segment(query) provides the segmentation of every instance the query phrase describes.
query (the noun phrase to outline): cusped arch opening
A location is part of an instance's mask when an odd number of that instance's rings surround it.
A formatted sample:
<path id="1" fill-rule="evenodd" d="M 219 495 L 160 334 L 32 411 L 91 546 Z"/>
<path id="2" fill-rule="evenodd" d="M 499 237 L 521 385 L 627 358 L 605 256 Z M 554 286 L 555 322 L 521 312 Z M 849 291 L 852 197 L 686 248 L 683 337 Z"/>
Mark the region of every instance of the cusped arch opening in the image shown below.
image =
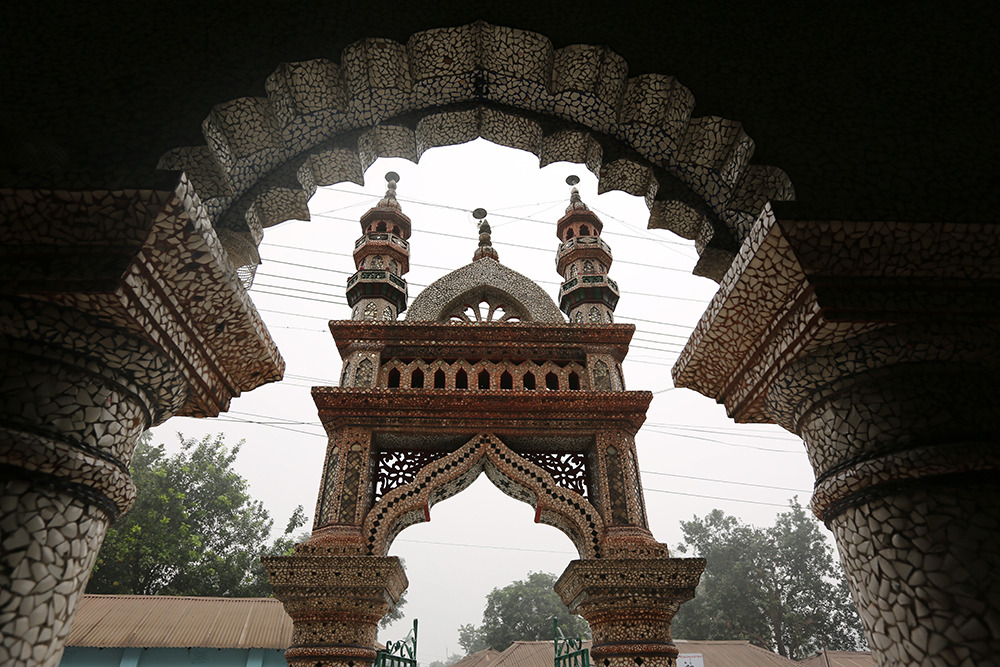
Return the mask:
<path id="1" fill-rule="evenodd" d="M 427 463 L 410 482 L 393 488 L 379 498 L 364 521 L 363 533 L 373 555 L 386 555 L 398 535 L 409 526 L 429 521 L 433 507 L 465 490 L 483 473 L 502 493 L 534 507 L 534 521 L 555 527 L 566 535 L 573 544 L 580 558 L 598 558 L 604 526 L 597 510 L 579 493 L 559 486 L 548 472 L 514 452 L 495 436 L 484 434 L 473 439 L 455 451 Z"/>

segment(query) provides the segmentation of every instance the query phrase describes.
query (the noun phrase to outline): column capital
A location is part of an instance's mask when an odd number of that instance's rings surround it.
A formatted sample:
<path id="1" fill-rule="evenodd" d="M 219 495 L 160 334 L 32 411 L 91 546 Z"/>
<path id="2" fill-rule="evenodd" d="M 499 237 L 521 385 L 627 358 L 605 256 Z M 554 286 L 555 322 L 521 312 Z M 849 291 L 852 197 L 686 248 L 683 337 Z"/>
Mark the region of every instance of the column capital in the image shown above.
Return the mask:
<path id="1" fill-rule="evenodd" d="M 570 610 L 583 616 L 590 624 L 593 634 L 592 657 L 605 665 L 630 666 L 641 664 L 673 667 L 678 653 L 670 633 L 670 624 L 681 603 L 693 598 L 700 577 L 705 567 L 705 560 L 700 558 L 660 558 L 640 559 L 616 558 L 572 561 L 555 585 L 555 590 Z"/>
<path id="2" fill-rule="evenodd" d="M 307 661 L 312 665 L 353 665 L 375 662 L 377 623 L 398 602 L 409 583 L 398 557 L 366 556 L 322 556 L 310 554 L 264 558 L 263 562 L 276 598 L 280 600 L 293 621 L 293 642 L 286 652 L 286 658 L 290 664 Z"/>
<path id="3" fill-rule="evenodd" d="M 726 405 L 728 415 L 741 422 L 774 422 L 764 400 L 770 387 L 789 364 L 815 350 L 839 343 L 873 330 L 903 324 L 931 324 L 943 322 L 966 325 L 996 325 L 1000 320 L 1000 226 L 968 223 L 933 224 L 897 222 L 792 221 L 777 220 L 768 206 L 761 214 L 671 372 L 678 387 L 691 388 Z"/>

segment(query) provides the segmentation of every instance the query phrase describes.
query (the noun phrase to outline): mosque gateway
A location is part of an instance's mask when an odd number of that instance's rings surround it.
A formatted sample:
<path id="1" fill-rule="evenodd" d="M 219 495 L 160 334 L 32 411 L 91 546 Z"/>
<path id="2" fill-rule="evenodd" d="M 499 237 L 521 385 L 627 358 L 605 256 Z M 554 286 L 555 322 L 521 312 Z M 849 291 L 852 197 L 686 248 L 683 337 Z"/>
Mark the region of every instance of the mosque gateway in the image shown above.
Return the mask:
<path id="1" fill-rule="evenodd" d="M 540 162 L 575 161 L 597 175 L 599 191 L 620 190 L 646 200 L 650 226 L 691 241 L 699 256 L 692 269 L 720 286 L 673 369 L 674 383 L 718 401 L 735 421 L 776 423 L 802 438 L 816 478 L 811 509 L 832 531 L 873 652 L 880 667 L 975 667 L 998 663 L 1000 644 L 1000 501 L 998 437 L 1000 237 L 991 172 L 994 112 L 980 62 L 957 65 L 960 48 L 990 31 L 953 27 L 969 14 L 952 11 L 925 32 L 875 3 L 861 16 L 814 21 L 776 6 L 734 6 L 711 16 L 709 33 L 687 32 L 693 7 L 651 2 L 639 18 L 610 3 L 586 3 L 555 13 L 532 2 L 492 8 L 511 23 L 542 26 L 554 36 L 480 21 L 463 2 L 458 27 L 432 27 L 404 11 L 343 12 L 336 2 L 315 8 L 324 21 L 263 9 L 231 15 L 208 3 L 197 18 L 171 7 L 144 30 L 105 11 L 77 24 L 75 11 L 22 2 L 8 12 L 46 14 L 4 38 L 15 46 L 0 131 L 0 260 L 0 664 L 56 665 L 105 532 L 135 499 L 128 468 L 138 435 L 173 416 L 216 417 L 241 393 L 281 379 L 285 365 L 248 294 L 266 228 L 307 214 L 315 187 L 357 181 L 380 156 L 418 160 L 426 150 L 480 138 L 537 154 Z M 386 197 L 362 217 L 347 294 L 353 318 L 330 326 L 344 363 L 340 386 L 312 391 L 329 440 L 312 537 L 290 557 L 268 561 L 272 583 L 296 625 L 289 661 L 360 667 L 372 661 L 376 623 L 407 585 L 399 561 L 386 555 L 394 537 L 483 473 L 504 492 L 535 507 L 537 520 L 563 530 L 580 553 L 556 585 L 560 596 L 592 624 L 595 661 L 607 665 L 672 664 L 670 619 L 697 584 L 702 562 L 672 558 L 648 531 L 633 442 L 651 395 L 626 389 L 621 367 L 633 329 L 613 321 L 619 294 L 600 221 L 575 194 L 558 226 L 559 303 L 499 261 L 484 214 L 473 260 L 408 300 L 409 222 L 397 203 L 391 178 Z M 740 122 L 696 110 L 693 92 L 658 67 L 670 56 L 692 76 L 742 87 L 732 102 L 751 115 L 783 168 L 755 162 L 756 144 Z M 598 24 L 645 65 L 635 70 L 613 48 L 578 43 Z M 815 24 L 841 30 L 842 43 L 813 40 Z M 112 41 L 91 20 L 121 28 Z M 238 24 L 245 29 L 202 31 L 193 27 Z M 725 110 L 725 89 L 708 107 Z"/>

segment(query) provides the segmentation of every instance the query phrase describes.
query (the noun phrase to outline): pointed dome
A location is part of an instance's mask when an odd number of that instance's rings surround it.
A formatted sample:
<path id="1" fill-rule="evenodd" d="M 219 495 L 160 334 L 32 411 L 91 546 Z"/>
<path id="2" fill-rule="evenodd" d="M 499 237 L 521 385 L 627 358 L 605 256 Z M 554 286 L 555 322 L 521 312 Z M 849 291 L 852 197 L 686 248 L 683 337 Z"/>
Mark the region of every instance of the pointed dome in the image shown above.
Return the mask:
<path id="1" fill-rule="evenodd" d="M 448 274 L 425 288 L 414 300 L 408 309 L 406 320 L 439 322 L 456 321 L 501 321 L 494 315 L 502 310 L 502 319 L 508 321 L 565 323 L 564 317 L 550 296 L 530 279 L 489 257 L 483 257 Z M 484 313 L 480 306 L 484 302 L 490 306 Z M 472 316 L 464 315 L 469 309 L 473 311 Z"/>
<path id="2" fill-rule="evenodd" d="M 402 209 L 396 197 L 396 186 L 400 176 L 394 172 L 388 172 L 385 176 L 387 183 L 386 193 L 378 203 L 361 216 L 360 220 L 362 232 L 373 232 L 392 231 L 405 240 L 409 238 L 411 231 L 411 222 L 408 216 L 402 213 Z"/>

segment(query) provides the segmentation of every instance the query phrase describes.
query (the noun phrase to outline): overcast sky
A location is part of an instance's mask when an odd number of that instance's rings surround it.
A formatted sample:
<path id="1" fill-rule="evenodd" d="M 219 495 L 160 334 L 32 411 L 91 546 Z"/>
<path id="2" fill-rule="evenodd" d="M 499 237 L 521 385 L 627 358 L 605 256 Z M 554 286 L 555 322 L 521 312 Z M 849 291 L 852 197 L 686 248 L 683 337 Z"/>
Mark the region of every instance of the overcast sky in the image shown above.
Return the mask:
<path id="1" fill-rule="evenodd" d="M 359 217 L 383 196 L 387 170 L 399 172 L 398 197 L 412 224 L 409 301 L 432 281 L 470 262 L 478 241 L 472 209 L 485 207 L 501 262 L 533 279 L 555 299 L 561 279 L 555 271 L 556 225 L 570 198 L 565 177 L 578 174 L 582 199 L 601 217 L 615 260 L 609 273 L 622 289 L 615 321 L 634 323 L 637 329 L 624 368 L 628 388 L 656 394 L 637 442 L 650 527 L 657 539 L 674 547 L 681 539 L 679 522 L 718 508 L 754 524 L 769 524 L 795 494 L 807 505 L 813 478 L 800 440 L 776 426 L 735 424 L 714 401 L 689 390 L 673 389 L 669 370 L 718 285 L 690 274 L 697 257 L 692 243 L 661 230 L 646 230 L 648 211 L 642 199 L 617 192 L 596 195 L 597 179 L 581 165 L 558 163 L 539 169 L 536 156 L 479 140 L 460 146 L 432 149 L 416 165 L 401 159 L 380 159 L 367 171 L 365 187 L 343 184 L 319 190 L 310 202 L 312 221 L 290 221 L 267 230 L 260 251 L 263 260 L 250 293 L 287 363 L 285 381 L 256 389 L 233 401 L 229 412 L 215 419 L 175 418 L 154 430 L 154 438 L 175 451 L 178 431 L 193 438 L 224 431 L 230 444 L 245 440 L 236 467 L 282 529 L 296 505 L 303 505 L 312 521 L 326 441 L 309 392 L 311 386 L 336 386 L 342 366 L 326 321 L 351 318 L 344 296 L 345 281 L 355 271 L 351 253 L 360 232 Z M 569 540 L 555 528 L 533 523 L 533 509 L 500 493 L 483 475 L 466 491 L 431 508 L 432 521 L 405 529 L 389 552 L 405 559 L 408 579 L 406 618 L 380 633 L 381 640 L 401 638 L 415 617 L 420 619 L 419 657 L 423 665 L 459 651 L 457 627 L 480 622 L 487 593 L 537 570 L 560 574 L 576 554 Z"/>

